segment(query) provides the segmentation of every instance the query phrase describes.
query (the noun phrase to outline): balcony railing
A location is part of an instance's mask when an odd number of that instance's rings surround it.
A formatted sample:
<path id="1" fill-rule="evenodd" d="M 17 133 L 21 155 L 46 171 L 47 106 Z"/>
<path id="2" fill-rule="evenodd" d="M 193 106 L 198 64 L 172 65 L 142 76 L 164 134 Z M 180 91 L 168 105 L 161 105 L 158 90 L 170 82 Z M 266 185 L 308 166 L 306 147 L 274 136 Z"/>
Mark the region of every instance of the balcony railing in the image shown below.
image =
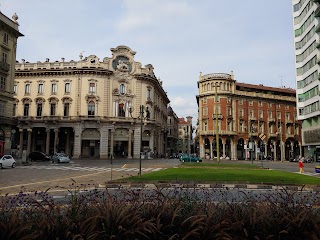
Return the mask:
<path id="1" fill-rule="evenodd" d="M 218 116 L 218 119 L 223 119 L 223 115 L 221 114 L 217 114 L 213 113 L 212 116 L 213 119 L 216 119 L 216 116 Z"/>
<path id="2" fill-rule="evenodd" d="M 0 69 L 5 71 L 9 71 L 10 67 L 11 66 L 7 63 L 2 61 L 0 61 Z"/>
<path id="3" fill-rule="evenodd" d="M 268 120 L 268 122 L 275 122 L 275 118 L 273 117 L 269 117 Z"/>

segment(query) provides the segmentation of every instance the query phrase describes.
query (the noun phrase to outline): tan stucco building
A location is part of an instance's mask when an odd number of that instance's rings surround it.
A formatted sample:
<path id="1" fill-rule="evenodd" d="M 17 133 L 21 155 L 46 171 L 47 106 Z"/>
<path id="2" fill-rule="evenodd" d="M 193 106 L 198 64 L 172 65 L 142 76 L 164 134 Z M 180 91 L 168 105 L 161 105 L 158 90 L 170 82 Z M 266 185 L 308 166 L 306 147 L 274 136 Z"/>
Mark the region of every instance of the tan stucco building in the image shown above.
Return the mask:
<path id="1" fill-rule="evenodd" d="M 119 46 L 111 49 L 112 55 L 101 60 L 95 55 L 84 57 L 80 54 L 80 60 L 66 62 L 63 58 L 59 61 L 52 61 L 48 58 L 45 62 L 29 63 L 24 60 L 16 64 L 15 91 L 15 116 L 18 121 L 17 129 L 20 133 L 16 140 L 19 146 L 20 157 L 24 148 L 28 153 L 36 150 L 51 154 L 57 151 L 62 151 L 76 158 L 97 158 L 106 159 L 112 157 L 140 158 L 140 151 L 144 151 L 144 157 L 151 158 L 154 151 L 164 155 L 166 151 L 167 117 L 167 108 L 169 100 L 162 86 L 162 82 L 156 78 L 151 64 L 143 66 L 134 60 L 135 52 L 126 46 Z M 145 113 L 141 120 L 141 112 Z"/>
<path id="2" fill-rule="evenodd" d="M 12 17 L 12 20 L 7 17 L 2 13 L 0 11 L 0 24 L 1 28 L 0 33 L 0 44 L 1 48 L 0 63 L 0 156 L 11 153 L 12 141 L 15 135 L 15 130 L 11 131 L 16 124 L 15 119 L 12 119 L 14 98 L 13 97 L 13 88 L 14 82 L 15 68 L 17 45 L 17 41 L 18 37 L 24 36 L 19 31 L 18 17 L 15 13 Z"/>

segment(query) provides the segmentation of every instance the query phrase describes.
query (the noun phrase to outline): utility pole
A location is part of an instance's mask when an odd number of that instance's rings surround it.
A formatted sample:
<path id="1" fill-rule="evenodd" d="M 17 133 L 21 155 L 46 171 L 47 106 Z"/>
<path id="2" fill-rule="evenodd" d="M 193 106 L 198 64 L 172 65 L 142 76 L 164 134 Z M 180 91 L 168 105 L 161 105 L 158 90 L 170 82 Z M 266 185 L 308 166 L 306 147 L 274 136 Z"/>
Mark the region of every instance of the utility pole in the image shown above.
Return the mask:
<path id="1" fill-rule="evenodd" d="M 218 117 L 218 102 L 217 89 L 219 86 L 217 82 L 215 84 L 215 114 L 216 120 L 215 118 L 216 135 L 216 146 L 217 158 L 217 162 L 220 163 L 220 157 L 219 140 L 219 134 Z"/>

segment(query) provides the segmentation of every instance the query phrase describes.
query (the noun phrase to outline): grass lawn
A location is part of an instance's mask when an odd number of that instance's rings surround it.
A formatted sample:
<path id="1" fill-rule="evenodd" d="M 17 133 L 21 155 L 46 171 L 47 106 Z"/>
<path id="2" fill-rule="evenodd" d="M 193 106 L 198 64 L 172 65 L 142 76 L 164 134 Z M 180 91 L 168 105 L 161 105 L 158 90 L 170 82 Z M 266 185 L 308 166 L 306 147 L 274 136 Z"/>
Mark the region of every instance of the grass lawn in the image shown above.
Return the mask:
<path id="1" fill-rule="evenodd" d="M 234 183 L 269 184 L 303 185 L 305 184 L 320 185 L 320 178 L 282 171 L 264 169 L 255 165 L 239 164 L 193 164 L 183 163 L 181 166 L 142 175 L 142 177 L 133 177 L 127 178 L 124 180 L 133 181 L 144 181 L 148 182 L 171 181 L 195 181 L 199 182 Z"/>

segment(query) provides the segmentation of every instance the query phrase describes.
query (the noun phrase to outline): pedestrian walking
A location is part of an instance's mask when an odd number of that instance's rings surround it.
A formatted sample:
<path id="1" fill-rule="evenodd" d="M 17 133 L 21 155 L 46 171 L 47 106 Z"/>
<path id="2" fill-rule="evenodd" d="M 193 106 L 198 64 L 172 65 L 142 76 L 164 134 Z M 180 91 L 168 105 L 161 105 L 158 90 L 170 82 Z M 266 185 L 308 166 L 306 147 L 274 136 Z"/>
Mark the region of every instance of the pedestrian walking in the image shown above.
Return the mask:
<path id="1" fill-rule="evenodd" d="M 302 160 L 299 161 L 300 174 L 304 172 L 304 164 Z"/>

